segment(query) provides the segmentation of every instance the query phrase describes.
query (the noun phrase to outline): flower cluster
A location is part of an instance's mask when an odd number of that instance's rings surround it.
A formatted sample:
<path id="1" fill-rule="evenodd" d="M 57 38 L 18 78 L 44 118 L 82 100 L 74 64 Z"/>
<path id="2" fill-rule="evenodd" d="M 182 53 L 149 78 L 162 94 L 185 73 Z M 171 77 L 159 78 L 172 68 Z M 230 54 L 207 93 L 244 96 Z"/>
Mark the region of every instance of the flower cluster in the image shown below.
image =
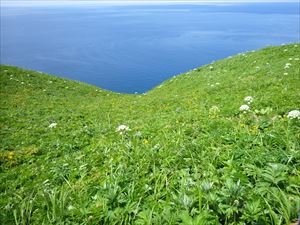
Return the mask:
<path id="1" fill-rule="evenodd" d="M 124 125 L 120 125 L 116 128 L 116 132 L 120 132 L 118 133 L 121 134 L 121 135 L 126 133 L 126 132 L 131 130 L 128 126 Z"/>
<path id="2" fill-rule="evenodd" d="M 251 108 L 247 105 L 241 105 L 239 109 L 240 111 L 245 112 L 249 111 L 250 109 Z"/>
<path id="3" fill-rule="evenodd" d="M 252 96 L 248 96 L 244 98 L 244 100 L 247 104 L 251 104 L 252 100 L 253 102 L 253 97 Z"/>
<path id="4" fill-rule="evenodd" d="M 293 110 L 289 112 L 287 117 L 290 119 L 300 119 L 300 111 L 298 110 Z"/>
<path id="5" fill-rule="evenodd" d="M 289 67 L 293 64 L 289 63 L 286 63 L 284 69 L 289 69 Z"/>
<path id="6" fill-rule="evenodd" d="M 49 128 L 55 128 L 57 125 L 57 123 L 51 123 L 49 126 Z"/>
<path id="7" fill-rule="evenodd" d="M 219 113 L 220 111 L 219 107 L 215 106 L 212 106 L 209 110 L 209 114 L 211 115 L 215 115 Z"/>

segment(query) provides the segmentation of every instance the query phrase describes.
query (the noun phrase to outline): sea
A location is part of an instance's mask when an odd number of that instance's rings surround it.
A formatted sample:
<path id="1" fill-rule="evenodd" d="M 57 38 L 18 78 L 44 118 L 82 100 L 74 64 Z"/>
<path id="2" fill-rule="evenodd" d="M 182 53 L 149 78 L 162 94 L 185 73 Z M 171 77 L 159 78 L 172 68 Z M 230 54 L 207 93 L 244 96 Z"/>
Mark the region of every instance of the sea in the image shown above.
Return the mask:
<path id="1" fill-rule="evenodd" d="M 239 53 L 271 46 L 300 41 L 300 10 L 299 3 L 288 2 L 284 3 L 169 3 L 162 4 L 158 3 L 90 3 L 86 2 L 81 4 L 76 3 L 56 4 L 1 4 L 1 48 L 0 63 L 40 71 L 69 79 L 85 82 L 107 90 L 123 93 L 143 93 L 150 90 L 168 78 L 201 66 Z"/>

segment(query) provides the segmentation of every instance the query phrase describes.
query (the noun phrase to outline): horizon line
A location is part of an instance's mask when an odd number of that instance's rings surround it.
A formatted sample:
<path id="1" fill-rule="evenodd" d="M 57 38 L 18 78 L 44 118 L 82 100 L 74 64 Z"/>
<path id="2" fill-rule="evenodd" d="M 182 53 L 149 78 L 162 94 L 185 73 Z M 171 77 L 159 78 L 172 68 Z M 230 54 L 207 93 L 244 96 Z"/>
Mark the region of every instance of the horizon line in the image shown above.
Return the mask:
<path id="1" fill-rule="evenodd" d="M 185 0 L 134 0 L 110 0 L 112 1 L 106 0 L 45 0 L 41 1 L 37 0 L 2 0 L 0 2 L 5 3 L 23 3 L 27 2 L 43 4 L 44 3 L 268 3 L 279 2 L 277 3 L 283 2 L 281 3 L 288 2 L 299 3 L 299 1 L 297 0 Z"/>

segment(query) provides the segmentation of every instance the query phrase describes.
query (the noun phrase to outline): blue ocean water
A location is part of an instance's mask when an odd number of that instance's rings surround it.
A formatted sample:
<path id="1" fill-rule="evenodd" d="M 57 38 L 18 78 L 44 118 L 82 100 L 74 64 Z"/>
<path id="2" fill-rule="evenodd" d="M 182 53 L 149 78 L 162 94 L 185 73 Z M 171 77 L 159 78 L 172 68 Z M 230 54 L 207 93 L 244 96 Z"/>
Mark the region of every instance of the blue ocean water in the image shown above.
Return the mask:
<path id="1" fill-rule="evenodd" d="M 299 3 L 256 3 L 244 4 L 216 4 L 212 5 L 198 4 L 140 5 L 105 5 L 55 6 L 1 7 L 1 64 L 15 65 L 89 83 L 102 88 L 124 93 L 145 92 L 172 76 L 191 69 L 234 54 L 267 46 L 300 41 L 299 8 Z"/>

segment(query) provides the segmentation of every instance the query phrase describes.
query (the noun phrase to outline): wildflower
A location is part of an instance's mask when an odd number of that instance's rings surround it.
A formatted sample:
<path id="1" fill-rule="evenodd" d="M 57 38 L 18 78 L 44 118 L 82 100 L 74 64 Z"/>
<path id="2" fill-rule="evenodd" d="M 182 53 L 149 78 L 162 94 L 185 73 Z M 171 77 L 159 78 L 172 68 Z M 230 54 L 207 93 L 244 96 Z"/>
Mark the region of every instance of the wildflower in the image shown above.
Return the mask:
<path id="1" fill-rule="evenodd" d="M 259 70 L 261 68 L 258 66 L 257 65 L 256 70 Z"/>
<path id="2" fill-rule="evenodd" d="M 143 134 L 139 131 L 135 133 L 134 136 L 139 137 L 143 136 L 141 135 Z"/>
<path id="3" fill-rule="evenodd" d="M 290 63 L 286 63 L 284 69 L 288 69 L 292 64 Z"/>
<path id="4" fill-rule="evenodd" d="M 235 199 L 237 200 L 234 200 L 234 204 L 237 205 L 239 205 L 239 200 Z"/>
<path id="5" fill-rule="evenodd" d="M 158 144 L 157 144 L 152 148 L 155 150 L 156 150 L 160 149 L 160 145 Z"/>
<path id="6" fill-rule="evenodd" d="M 212 70 L 215 68 L 212 66 L 210 66 L 209 69 Z"/>
<path id="7" fill-rule="evenodd" d="M 287 116 L 289 119 L 300 119 L 300 111 L 298 110 L 293 110 L 289 112 Z"/>
<path id="8" fill-rule="evenodd" d="M 288 75 L 287 71 L 286 73 L 285 71 L 284 75 Z"/>
<path id="9" fill-rule="evenodd" d="M 258 128 L 259 127 L 255 125 L 250 128 L 253 130 L 257 130 Z"/>
<path id="10" fill-rule="evenodd" d="M 250 110 L 250 107 L 247 105 L 241 105 L 239 109 L 241 111 L 245 112 Z"/>
<path id="11" fill-rule="evenodd" d="M 143 142 L 144 144 L 148 144 L 150 142 L 146 139 L 144 139 Z"/>
<path id="12" fill-rule="evenodd" d="M 248 103 L 249 104 L 253 101 L 253 97 L 251 96 L 246 96 L 244 99 L 244 101 Z"/>
<path id="13" fill-rule="evenodd" d="M 116 132 L 119 132 L 121 134 L 125 133 L 126 131 L 130 131 L 130 128 L 128 126 L 124 125 L 119 125 L 116 130 Z"/>
<path id="14" fill-rule="evenodd" d="M 9 160 L 13 159 L 14 155 L 15 155 L 14 152 L 10 151 L 9 153 L 8 151 L 7 157 Z"/>
<path id="15" fill-rule="evenodd" d="M 293 60 L 298 61 L 299 61 L 299 58 L 296 58 Z"/>
<path id="16" fill-rule="evenodd" d="M 292 58 L 287 59 L 290 61 L 294 59 Z"/>
<path id="17" fill-rule="evenodd" d="M 216 85 L 220 85 L 219 81 L 218 83 L 217 81 Z"/>
<path id="18" fill-rule="evenodd" d="M 289 49 L 284 49 L 284 52 L 287 52 L 288 50 Z"/>
<path id="19" fill-rule="evenodd" d="M 220 111 L 220 109 L 216 106 L 212 106 L 209 110 L 209 114 L 214 114 L 212 115 L 219 113 Z"/>
<path id="20" fill-rule="evenodd" d="M 51 123 L 49 126 L 49 128 L 55 128 L 57 125 L 57 123 Z"/>

